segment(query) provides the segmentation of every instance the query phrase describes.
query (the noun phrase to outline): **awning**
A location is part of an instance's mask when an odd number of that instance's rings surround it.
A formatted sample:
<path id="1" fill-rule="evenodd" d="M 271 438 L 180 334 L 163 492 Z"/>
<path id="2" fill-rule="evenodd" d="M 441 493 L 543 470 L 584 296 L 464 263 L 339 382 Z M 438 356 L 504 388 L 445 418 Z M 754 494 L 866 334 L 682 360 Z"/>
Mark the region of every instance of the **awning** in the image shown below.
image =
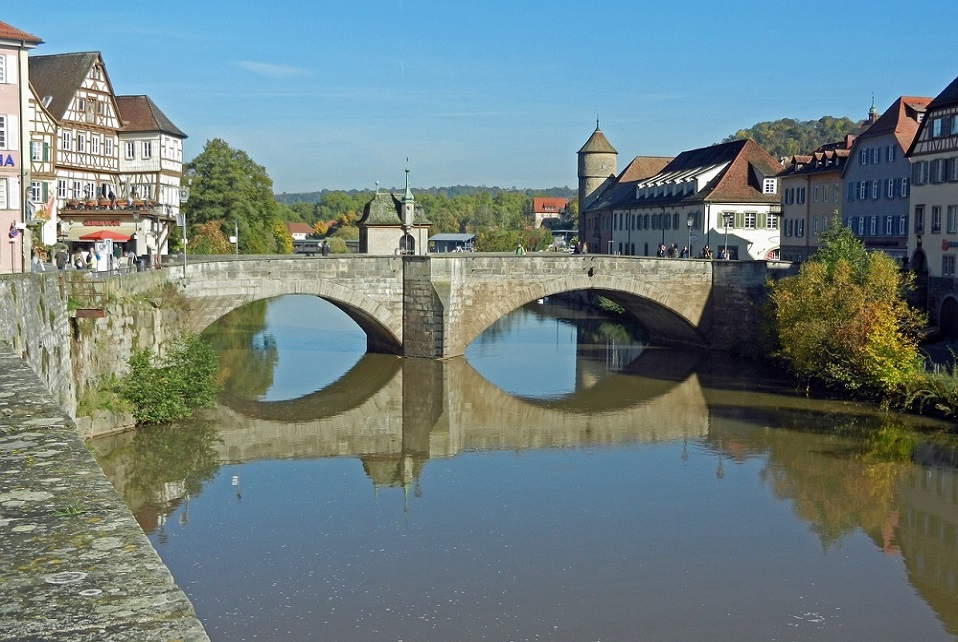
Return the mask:
<path id="1" fill-rule="evenodd" d="M 131 236 L 117 232 L 113 230 L 98 230 L 81 236 L 80 240 L 98 241 L 109 240 L 116 242 L 125 242 L 130 240 Z"/>
<path id="2" fill-rule="evenodd" d="M 79 237 L 102 231 L 114 232 L 128 237 L 138 233 L 137 226 L 133 224 L 128 225 L 108 226 L 101 227 L 99 226 L 77 225 L 71 225 L 67 235 L 61 240 L 76 242 L 89 242 L 87 241 L 81 241 Z"/>

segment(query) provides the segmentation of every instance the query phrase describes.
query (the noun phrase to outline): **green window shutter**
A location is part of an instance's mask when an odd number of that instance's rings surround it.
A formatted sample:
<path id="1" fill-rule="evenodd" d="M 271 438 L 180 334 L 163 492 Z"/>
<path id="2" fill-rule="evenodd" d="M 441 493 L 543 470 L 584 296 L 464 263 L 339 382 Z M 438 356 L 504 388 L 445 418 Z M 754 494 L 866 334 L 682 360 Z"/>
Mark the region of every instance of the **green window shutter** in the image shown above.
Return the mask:
<path id="1" fill-rule="evenodd" d="M 48 183 L 44 182 L 42 184 L 42 199 L 44 203 L 46 203 L 48 199 L 49 195 L 49 187 Z"/>
<path id="2" fill-rule="evenodd" d="M 744 227 L 744 214 L 741 212 L 734 212 L 734 228 L 741 229 Z"/>
<path id="3" fill-rule="evenodd" d="M 766 229 L 767 227 L 768 216 L 767 213 L 761 212 L 757 214 L 757 220 L 756 224 L 758 229 Z"/>
<path id="4" fill-rule="evenodd" d="M 49 155 L 49 143 L 44 142 L 43 144 L 43 148 L 42 157 L 43 161 L 47 162 L 50 160 Z"/>

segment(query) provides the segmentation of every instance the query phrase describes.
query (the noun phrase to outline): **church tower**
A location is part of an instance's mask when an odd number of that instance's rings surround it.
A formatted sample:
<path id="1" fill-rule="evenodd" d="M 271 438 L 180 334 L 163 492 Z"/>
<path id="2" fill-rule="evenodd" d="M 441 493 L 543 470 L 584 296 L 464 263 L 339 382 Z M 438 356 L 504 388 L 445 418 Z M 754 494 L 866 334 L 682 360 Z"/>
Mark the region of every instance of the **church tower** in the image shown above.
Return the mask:
<path id="1" fill-rule="evenodd" d="M 588 140 L 578 152 L 578 194 L 580 215 L 594 198 L 598 191 L 605 185 L 609 178 L 617 173 L 617 151 L 613 148 L 599 128 L 598 119 L 595 130 Z"/>

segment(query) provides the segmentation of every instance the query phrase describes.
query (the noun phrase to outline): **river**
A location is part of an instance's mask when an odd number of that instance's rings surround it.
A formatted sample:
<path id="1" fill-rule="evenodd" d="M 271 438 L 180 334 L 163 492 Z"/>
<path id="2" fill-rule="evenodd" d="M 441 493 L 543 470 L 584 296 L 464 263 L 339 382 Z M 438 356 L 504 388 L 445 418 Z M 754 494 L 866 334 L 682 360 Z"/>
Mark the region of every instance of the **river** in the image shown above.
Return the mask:
<path id="1" fill-rule="evenodd" d="M 315 297 L 291 296 L 244 306 L 206 332 L 220 355 L 224 390 L 217 406 L 180 425 L 147 428 L 94 441 L 96 456 L 196 609 L 212 640 L 440 641 L 461 640 L 958 640 L 958 456 L 947 425 L 881 412 L 869 405 L 806 398 L 778 376 L 723 357 L 650 348 L 637 328 L 548 299 L 519 309 L 487 330 L 461 357 L 440 362 L 364 353 L 363 333 L 336 308 Z"/>

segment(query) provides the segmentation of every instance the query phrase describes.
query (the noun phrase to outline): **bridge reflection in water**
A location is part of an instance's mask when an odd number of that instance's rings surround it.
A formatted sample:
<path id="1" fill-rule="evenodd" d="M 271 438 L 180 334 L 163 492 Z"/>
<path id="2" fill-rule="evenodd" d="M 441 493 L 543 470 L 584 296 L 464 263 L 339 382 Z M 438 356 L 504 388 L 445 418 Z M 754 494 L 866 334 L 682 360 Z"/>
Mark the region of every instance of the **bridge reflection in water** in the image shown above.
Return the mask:
<path id="1" fill-rule="evenodd" d="M 523 399 L 509 395 L 490 383 L 462 358 L 439 361 L 366 354 L 345 376 L 321 391 L 293 400 L 263 403 L 224 395 L 219 406 L 206 412 L 201 423 L 212 427 L 205 474 L 208 479 L 219 465 L 264 460 L 300 458 L 351 457 L 360 459 L 373 487 L 399 487 L 412 492 L 427 462 L 470 451 L 584 448 L 684 440 L 715 456 L 717 477 L 732 473 L 722 471 L 752 458 L 763 462 L 761 476 L 777 499 L 790 502 L 792 509 L 820 538 L 825 551 L 858 529 L 888 555 L 901 556 L 908 580 L 953 636 L 958 630 L 958 488 L 954 456 L 943 462 L 941 450 L 919 452 L 917 466 L 911 460 L 873 461 L 870 455 L 846 457 L 860 445 L 838 433 L 833 417 L 841 415 L 847 423 L 882 423 L 878 412 L 869 407 L 756 392 L 756 379 L 735 377 L 742 371 L 694 355 L 648 349 L 622 371 L 602 376 L 580 363 L 576 393 L 546 401 Z M 179 508 L 181 522 L 189 520 L 188 502 L 203 486 L 175 467 L 153 480 L 135 480 L 131 461 L 111 457 L 110 450 L 121 451 L 136 436 L 122 435 L 97 443 L 101 463 L 148 532 L 159 532 L 162 541 L 164 516 Z M 815 434 L 807 429 L 825 425 L 836 436 Z M 190 442 L 193 453 L 203 450 Z"/>
<path id="2" fill-rule="evenodd" d="M 218 424 L 221 444 L 217 447 L 223 462 L 234 463 L 260 459 L 350 456 L 379 461 L 409 457 L 417 461 L 452 456 L 466 450 L 514 450 L 607 445 L 705 437 L 708 432 L 708 414 L 702 390 L 691 370 L 696 360 L 676 360 L 674 352 L 648 350 L 624 372 L 607 375 L 567 397 L 545 401 L 523 399 L 507 394 L 483 378 L 463 357 L 442 361 L 367 354 L 343 378 L 323 390 L 295 400 L 276 402 L 258 402 L 225 395 L 217 408 L 203 415 Z M 643 373 L 658 372 L 658 378 L 644 377 Z"/>

